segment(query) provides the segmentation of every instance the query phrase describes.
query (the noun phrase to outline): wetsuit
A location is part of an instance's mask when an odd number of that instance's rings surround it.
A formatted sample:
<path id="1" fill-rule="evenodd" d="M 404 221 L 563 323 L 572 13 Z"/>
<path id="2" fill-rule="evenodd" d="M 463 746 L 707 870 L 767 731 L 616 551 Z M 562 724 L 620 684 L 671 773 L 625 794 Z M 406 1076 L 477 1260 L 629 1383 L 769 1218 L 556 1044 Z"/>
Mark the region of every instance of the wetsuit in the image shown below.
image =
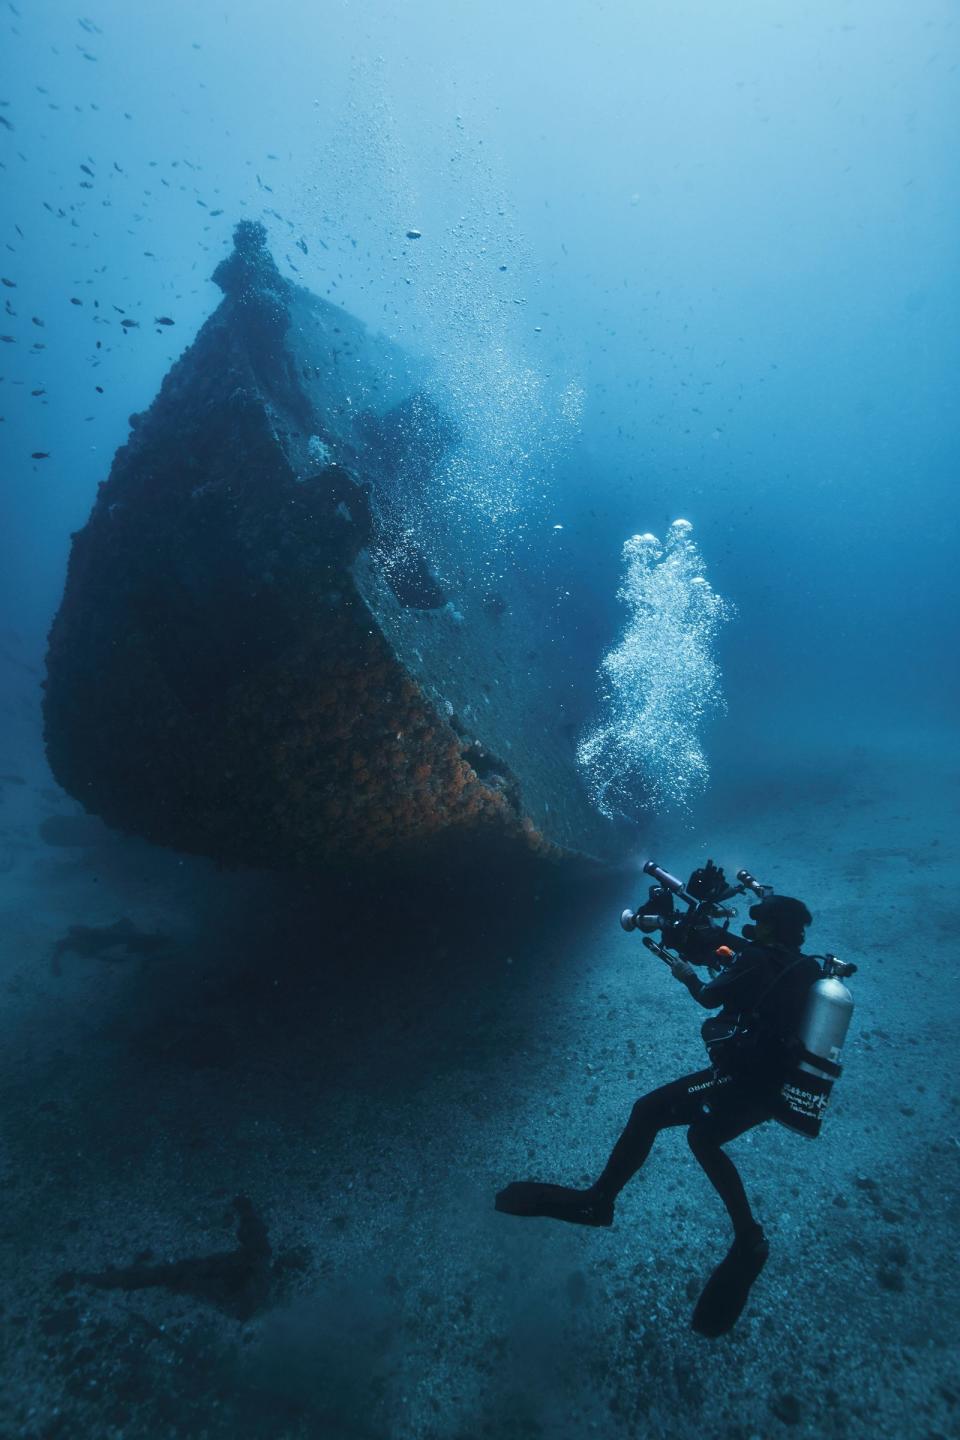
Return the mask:
<path id="1" fill-rule="evenodd" d="M 666 1128 L 686 1125 L 691 1150 L 722 1199 L 738 1237 L 757 1228 L 739 1174 L 721 1146 L 774 1116 L 776 1092 L 787 1068 L 783 1036 L 792 1030 L 807 988 L 819 974 L 817 962 L 795 950 L 753 944 L 740 951 L 730 966 L 706 984 L 694 974 L 683 981 L 695 999 L 708 1010 L 722 1007 L 721 1016 L 706 1023 L 704 1030 L 720 1021 L 748 1015 L 759 1002 L 764 1022 L 755 1028 L 755 1043 L 728 1047 L 720 1068 L 715 1064 L 656 1089 L 636 1102 L 626 1125 L 591 1193 L 605 1209 L 643 1164 L 659 1131 Z"/>
<path id="2" fill-rule="evenodd" d="M 732 964 L 713 980 L 703 984 L 689 964 L 673 970 L 703 1007 L 722 1012 L 706 1021 L 703 1030 L 712 1063 L 710 1067 L 675 1080 L 638 1100 L 600 1178 L 584 1191 L 534 1180 L 512 1182 L 496 1195 L 495 1208 L 510 1215 L 554 1218 L 586 1226 L 611 1226 L 616 1196 L 645 1161 L 659 1131 L 670 1126 L 687 1125 L 690 1148 L 725 1204 L 735 1230 L 734 1242 L 726 1256 L 712 1271 L 691 1317 L 692 1329 L 710 1339 L 728 1333 L 744 1309 L 752 1286 L 766 1263 L 769 1247 L 761 1226 L 754 1219 L 737 1170 L 721 1147 L 775 1114 L 778 1089 L 791 1059 L 789 1043 L 809 984 L 821 974 L 816 961 L 786 947 L 737 940 L 737 954 Z M 701 937 L 712 959 L 720 932 L 712 928 Z"/>

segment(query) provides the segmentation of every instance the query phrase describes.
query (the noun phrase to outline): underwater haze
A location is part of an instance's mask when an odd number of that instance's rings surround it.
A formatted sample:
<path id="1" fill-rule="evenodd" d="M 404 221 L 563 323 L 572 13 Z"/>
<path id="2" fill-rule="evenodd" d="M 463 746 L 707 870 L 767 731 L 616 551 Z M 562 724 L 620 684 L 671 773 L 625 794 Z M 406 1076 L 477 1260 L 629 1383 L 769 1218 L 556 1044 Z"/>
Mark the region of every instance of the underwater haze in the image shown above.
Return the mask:
<path id="1" fill-rule="evenodd" d="M 954 1265 L 960 1171 L 956 875 L 960 417 L 960 17 L 950 0 L 462 0 L 97 1 L 81 13 L 57 0 L 0 0 L 0 977 L 3 983 L 0 1437 L 568 1440 L 591 1434 L 725 1440 L 960 1436 L 960 1299 Z M 211 278 L 243 220 L 262 222 L 278 270 L 405 350 L 457 438 L 433 486 L 409 504 L 383 572 L 422 554 L 467 634 L 476 596 L 523 587 L 530 652 L 551 680 L 575 785 L 624 839 L 622 862 L 564 872 L 544 861 L 456 884 L 355 868 L 344 877 L 231 870 L 109 828 L 50 774 L 41 712 L 47 637 L 62 600 L 70 550 L 131 427 L 223 297 Z M 737 1327 L 713 1342 L 690 1331 L 690 1309 L 730 1241 L 724 1211 L 676 1129 L 664 1134 L 606 1230 L 494 1213 L 493 1194 L 520 1176 L 583 1185 L 597 1174 L 639 1096 L 705 1064 L 696 1006 L 618 917 L 646 896 L 648 855 L 684 878 L 708 856 L 803 898 L 815 920 L 807 947 L 855 961 L 856 1013 L 821 1138 L 810 1142 L 768 1123 L 730 1146 L 772 1249 Z"/>

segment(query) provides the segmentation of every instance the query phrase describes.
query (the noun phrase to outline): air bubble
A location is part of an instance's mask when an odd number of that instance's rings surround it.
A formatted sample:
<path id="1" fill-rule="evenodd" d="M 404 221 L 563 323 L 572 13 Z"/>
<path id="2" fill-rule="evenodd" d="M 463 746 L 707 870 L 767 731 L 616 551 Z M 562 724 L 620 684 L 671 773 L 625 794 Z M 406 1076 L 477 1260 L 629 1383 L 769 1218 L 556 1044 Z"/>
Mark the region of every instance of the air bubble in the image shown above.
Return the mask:
<path id="1" fill-rule="evenodd" d="M 576 755 L 594 804 L 605 815 L 636 819 L 639 812 L 688 808 L 691 798 L 704 789 L 710 774 L 700 735 L 703 720 L 724 710 L 720 672 L 713 653 L 719 626 L 734 615 L 734 608 L 714 591 L 703 573 L 704 561 L 691 537 L 692 525 L 684 519 L 671 524 L 664 546 L 650 531 L 632 536 L 622 547 L 626 571 L 617 597 L 628 606 L 628 619 L 620 642 L 605 655 L 600 667 L 602 720 L 582 739 Z"/>

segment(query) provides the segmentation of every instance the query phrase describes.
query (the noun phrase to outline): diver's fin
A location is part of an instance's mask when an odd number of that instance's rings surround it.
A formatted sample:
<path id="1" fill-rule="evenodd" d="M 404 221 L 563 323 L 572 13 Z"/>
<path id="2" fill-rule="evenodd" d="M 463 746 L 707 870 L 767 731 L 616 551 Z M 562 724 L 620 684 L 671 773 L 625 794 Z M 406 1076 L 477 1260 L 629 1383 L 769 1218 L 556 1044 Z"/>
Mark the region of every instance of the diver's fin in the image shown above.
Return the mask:
<path id="1" fill-rule="evenodd" d="M 498 1193 L 495 1200 L 495 1210 L 519 1216 L 540 1216 L 559 1219 L 578 1224 L 600 1227 L 611 1226 L 613 1219 L 613 1203 L 608 1200 L 604 1201 L 591 1190 L 581 1190 L 535 1181 L 518 1181 L 510 1184 Z"/>
<path id="2" fill-rule="evenodd" d="M 735 1241 L 726 1257 L 713 1271 L 696 1305 L 691 1322 L 692 1329 L 709 1338 L 717 1338 L 732 1329 L 745 1307 L 751 1288 L 763 1269 L 769 1254 L 769 1247 L 760 1225 Z"/>

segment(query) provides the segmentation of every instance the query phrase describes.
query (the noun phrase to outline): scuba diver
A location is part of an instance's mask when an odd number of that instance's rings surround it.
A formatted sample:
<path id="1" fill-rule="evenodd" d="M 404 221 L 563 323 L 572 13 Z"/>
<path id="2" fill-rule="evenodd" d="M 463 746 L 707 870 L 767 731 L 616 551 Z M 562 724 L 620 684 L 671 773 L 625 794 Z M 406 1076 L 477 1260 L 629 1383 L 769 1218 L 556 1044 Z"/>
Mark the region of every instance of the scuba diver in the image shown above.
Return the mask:
<path id="1" fill-rule="evenodd" d="M 721 869 L 711 862 L 695 872 L 686 886 L 651 861 L 643 869 L 657 880 L 645 907 L 621 915 L 624 929 L 645 931 L 644 944 L 670 966 L 673 975 L 703 1008 L 720 1011 L 701 1026 L 711 1065 L 657 1088 L 638 1100 L 598 1179 L 585 1191 L 531 1180 L 514 1182 L 496 1195 L 495 1209 L 512 1215 L 549 1217 L 587 1226 L 610 1227 L 617 1196 L 645 1161 L 662 1129 L 686 1125 L 689 1146 L 727 1210 L 735 1234 L 731 1249 L 709 1277 L 690 1321 L 695 1331 L 712 1339 L 728 1332 L 737 1321 L 768 1258 L 769 1244 L 751 1209 L 739 1173 L 723 1146 L 771 1118 L 809 1136 L 817 1136 L 832 1085 L 840 1073 L 838 1059 L 854 1004 L 838 977 L 856 970 L 833 956 L 813 957 L 800 952 L 812 915 L 800 900 L 776 894 L 741 869 L 736 887 L 728 885 Z M 723 902 L 749 889 L 758 897 L 740 937 L 729 934 L 729 919 L 736 913 Z M 674 896 L 688 905 L 686 915 L 674 913 Z M 712 978 L 701 981 L 694 966 L 707 966 Z M 662 931 L 660 944 L 649 936 L 652 930 Z"/>

